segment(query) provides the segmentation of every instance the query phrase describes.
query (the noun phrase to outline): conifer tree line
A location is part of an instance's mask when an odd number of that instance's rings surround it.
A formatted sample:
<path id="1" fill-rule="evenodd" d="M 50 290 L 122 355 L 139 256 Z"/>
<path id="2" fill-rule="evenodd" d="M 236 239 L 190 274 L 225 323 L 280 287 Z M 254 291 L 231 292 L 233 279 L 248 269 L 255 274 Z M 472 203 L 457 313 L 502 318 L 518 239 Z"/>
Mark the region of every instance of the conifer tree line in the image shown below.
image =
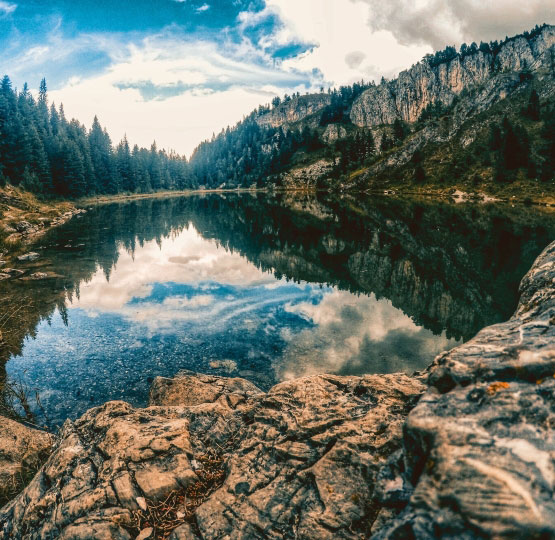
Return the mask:
<path id="1" fill-rule="evenodd" d="M 326 148 L 328 156 L 331 149 L 321 140 L 318 128 L 322 128 L 331 123 L 350 124 L 350 109 L 355 99 L 365 90 L 375 84 L 362 81 L 335 89 L 328 89 L 331 103 L 323 109 L 318 127 L 305 126 L 300 129 L 262 126 L 257 123 L 257 118 L 300 96 L 298 92 L 290 96 L 286 94 L 283 98 L 275 97 L 270 104 L 260 106 L 232 128 L 228 127 L 208 140 L 201 143 L 192 154 L 190 161 L 191 173 L 199 184 L 208 187 L 218 187 L 224 184 L 229 187 L 254 185 L 261 186 L 269 181 L 278 186 L 281 182 L 280 173 L 291 166 L 291 158 L 299 151 L 313 152 Z M 341 171 L 345 168 L 347 161 L 357 164 L 375 153 L 371 132 L 337 143 L 332 150 L 340 155 Z"/>
<path id="2" fill-rule="evenodd" d="M 165 189 L 183 189 L 197 186 L 189 172 L 187 160 L 173 152 L 158 149 L 154 142 L 149 150 L 135 145 L 131 148 L 126 137 L 114 148 L 108 133 L 95 117 L 90 130 L 76 120 L 67 120 L 63 108 L 48 103 L 47 86 L 44 78 L 40 84 L 38 99 L 34 98 L 26 83 L 20 92 L 14 89 L 8 76 L 3 76 L 0 87 L 0 186 L 7 182 L 41 195 L 55 195 L 65 197 L 78 197 L 94 194 L 113 194 L 121 192 L 147 192 Z"/>
<path id="3" fill-rule="evenodd" d="M 537 25 L 530 31 L 526 31 L 511 37 L 507 37 L 501 41 L 495 40 L 488 43 L 483 41 L 478 45 L 474 42 L 470 44 L 462 43 L 458 52 L 454 46 L 448 46 L 444 49 L 431 54 L 426 55 L 425 58 L 429 65 L 433 67 L 449 62 L 458 57 L 462 58 L 475 54 L 479 51 L 483 53 L 491 55 L 493 61 L 505 44 L 518 38 L 523 37 L 529 41 L 541 33 L 541 32 L 548 24 Z"/>

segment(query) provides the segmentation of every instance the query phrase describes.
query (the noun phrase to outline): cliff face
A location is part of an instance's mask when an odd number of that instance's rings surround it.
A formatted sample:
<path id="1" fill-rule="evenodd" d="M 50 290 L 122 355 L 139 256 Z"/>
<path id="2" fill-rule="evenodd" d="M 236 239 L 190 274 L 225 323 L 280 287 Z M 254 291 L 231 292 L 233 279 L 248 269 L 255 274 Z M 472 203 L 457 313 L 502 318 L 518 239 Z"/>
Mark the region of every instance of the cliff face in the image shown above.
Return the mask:
<path id="1" fill-rule="evenodd" d="M 291 124 L 302 120 L 309 116 L 318 112 L 331 103 L 331 97 L 327 94 L 321 93 L 301 96 L 293 98 L 289 101 L 283 102 L 277 107 L 271 111 L 263 115 L 256 118 L 256 122 L 261 126 L 275 128 L 285 124 Z M 319 117 L 316 121 L 317 126 L 319 122 Z"/>
<path id="2" fill-rule="evenodd" d="M 555 26 L 547 26 L 536 36 L 530 40 L 523 37 L 519 37 L 505 43 L 495 57 L 491 54 L 480 51 L 462 58 L 458 56 L 453 60 L 432 67 L 426 59 L 407 70 L 400 73 L 397 79 L 381 84 L 362 93 L 353 104 L 350 116 L 352 122 L 359 127 L 369 127 L 393 123 L 396 118 L 409 122 L 415 122 L 427 106 L 436 103 L 448 106 L 452 104 L 453 100 L 465 90 L 481 85 L 493 77 L 497 77 L 508 72 L 518 73 L 526 69 L 535 72 L 545 69 L 553 70 L 552 63 L 553 46 L 555 42 Z M 506 91 L 500 90 L 498 98 L 506 97 Z"/>

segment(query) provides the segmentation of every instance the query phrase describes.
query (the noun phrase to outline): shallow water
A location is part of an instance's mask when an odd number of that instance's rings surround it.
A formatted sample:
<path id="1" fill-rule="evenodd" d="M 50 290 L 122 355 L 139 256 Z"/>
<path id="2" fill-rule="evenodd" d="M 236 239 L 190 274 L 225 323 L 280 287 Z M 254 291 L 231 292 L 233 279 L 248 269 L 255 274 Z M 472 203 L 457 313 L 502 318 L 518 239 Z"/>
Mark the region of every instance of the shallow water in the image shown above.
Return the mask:
<path id="1" fill-rule="evenodd" d="M 5 352 L 7 376 L 37 392 L 42 410 L 34 403 L 35 410 L 51 425 L 79 415 L 89 407 L 113 399 L 123 399 L 135 405 L 146 405 L 150 381 L 157 375 L 172 376 L 181 369 L 245 377 L 265 389 L 280 380 L 323 372 L 353 374 L 412 371 L 425 368 L 437 354 L 472 336 L 482 326 L 508 318 L 516 305 L 518 282 L 539 253 L 555 236 L 555 216 L 525 209 L 386 199 L 361 201 L 325 198 L 222 195 L 204 195 L 98 206 L 44 237 L 35 248 L 42 256 L 22 269 L 49 273 L 49 279 L 36 281 L 22 279 L 0 284 L 4 312 L 13 313 L 3 329 L 10 345 Z"/>

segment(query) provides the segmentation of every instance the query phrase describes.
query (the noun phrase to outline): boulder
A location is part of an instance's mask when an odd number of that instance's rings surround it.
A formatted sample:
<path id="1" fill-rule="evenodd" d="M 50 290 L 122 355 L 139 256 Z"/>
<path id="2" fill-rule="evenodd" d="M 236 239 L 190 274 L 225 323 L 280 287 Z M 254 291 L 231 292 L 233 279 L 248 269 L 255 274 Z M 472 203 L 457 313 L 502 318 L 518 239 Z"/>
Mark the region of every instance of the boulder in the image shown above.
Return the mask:
<path id="1" fill-rule="evenodd" d="M 39 258 L 40 256 L 38 253 L 34 252 L 30 252 L 25 254 L 24 254 L 17 257 L 18 261 L 33 261 Z"/>
<path id="2" fill-rule="evenodd" d="M 428 370 L 429 389 L 409 415 L 406 424 L 401 468 L 392 477 L 395 484 L 407 486 L 412 493 L 402 514 L 384 527 L 375 537 L 379 539 L 423 538 L 555 538 L 555 436 L 553 430 L 555 423 L 555 276 L 555 242 L 542 253 L 521 283 L 521 299 L 515 314 L 508 322 L 485 328 L 471 341 L 438 357 Z"/>
<path id="3" fill-rule="evenodd" d="M 367 537 L 378 510 L 374 502 L 374 484 L 379 471 L 389 456 L 399 448 L 404 418 L 419 397 L 424 387 L 419 381 L 401 374 L 358 377 L 318 376 L 281 383 L 269 391 L 252 410 L 250 423 L 239 433 L 240 443 L 226 463 L 227 476 L 222 487 L 197 509 L 196 519 L 202 538 L 231 538 L 238 539 L 269 538 L 330 539 Z"/>
<path id="4" fill-rule="evenodd" d="M 237 399 L 255 396 L 262 393 L 253 383 L 241 378 L 228 378 L 194 373 L 184 370 L 172 378 L 156 377 L 151 386 L 149 400 L 149 405 L 162 405 L 166 406 L 179 405 L 190 406 L 214 402 L 221 396 L 234 396 L 228 399 Z"/>

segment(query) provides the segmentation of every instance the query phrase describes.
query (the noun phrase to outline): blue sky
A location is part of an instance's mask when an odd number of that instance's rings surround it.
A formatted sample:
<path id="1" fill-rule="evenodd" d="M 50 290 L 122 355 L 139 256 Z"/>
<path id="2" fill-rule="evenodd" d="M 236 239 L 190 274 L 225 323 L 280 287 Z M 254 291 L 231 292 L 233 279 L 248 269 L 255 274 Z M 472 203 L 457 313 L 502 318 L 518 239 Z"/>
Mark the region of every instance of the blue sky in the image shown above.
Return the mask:
<path id="1" fill-rule="evenodd" d="M 8 74 L 19 88 L 26 81 L 35 89 L 43 75 L 48 81 L 50 100 L 63 101 L 67 113 L 88 125 L 97 113 L 116 142 L 126 133 L 131 141 L 147 146 L 155 138 L 160 146 L 189 154 L 198 142 L 237 120 L 259 104 L 269 102 L 273 96 L 295 91 L 306 92 L 328 86 L 392 76 L 435 48 L 465 40 L 499 38 L 548 20 L 552 11 L 547 0 L 531 0 L 525 4 L 512 0 L 420 0 L 416 1 L 340 0 L 141 0 L 126 1 L 86 0 L 0 0 L 0 71 Z"/>

